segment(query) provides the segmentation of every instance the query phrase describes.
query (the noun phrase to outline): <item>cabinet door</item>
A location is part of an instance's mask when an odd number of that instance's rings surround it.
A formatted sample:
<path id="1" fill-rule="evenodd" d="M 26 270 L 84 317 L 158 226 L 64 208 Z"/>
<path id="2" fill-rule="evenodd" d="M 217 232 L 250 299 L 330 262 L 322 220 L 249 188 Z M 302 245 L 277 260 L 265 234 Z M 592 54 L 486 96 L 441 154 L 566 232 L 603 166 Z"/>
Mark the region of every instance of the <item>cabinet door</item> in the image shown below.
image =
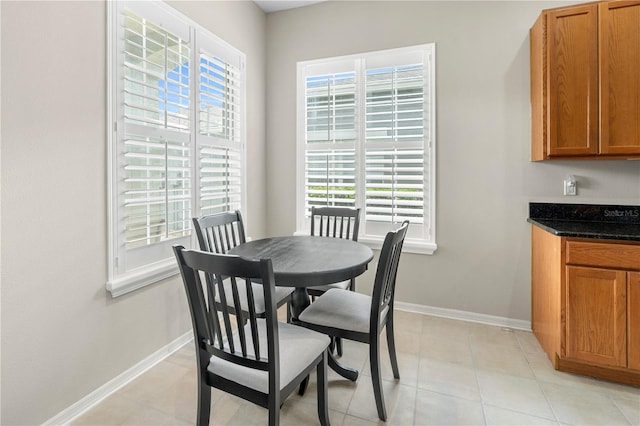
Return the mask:
<path id="1" fill-rule="evenodd" d="M 548 111 L 549 115 L 548 130 L 548 155 L 556 156 L 596 155 L 598 148 L 598 93 L 597 34 L 597 4 L 588 5 L 550 11 L 548 15 L 547 51 L 548 59 Z"/>
<path id="2" fill-rule="evenodd" d="M 627 363 L 627 355 L 626 328 L 627 324 L 626 311 L 627 307 L 626 288 L 626 272 L 603 269 L 567 266 L 566 295 L 566 330 L 566 357 L 593 363 L 615 366 L 626 367 Z"/>
<path id="3" fill-rule="evenodd" d="M 599 4 L 600 88 L 601 127 L 600 132 L 600 153 L 605 154 L 640 154 L 640 1 L 616 1 Z"/>
<path id="4" fill-rule="evenodd" d="M 640 370 L 640 272 L 628 272 L 628 303 L 627 307 L 628 327 L 628 367 L 633 369 Z"/>

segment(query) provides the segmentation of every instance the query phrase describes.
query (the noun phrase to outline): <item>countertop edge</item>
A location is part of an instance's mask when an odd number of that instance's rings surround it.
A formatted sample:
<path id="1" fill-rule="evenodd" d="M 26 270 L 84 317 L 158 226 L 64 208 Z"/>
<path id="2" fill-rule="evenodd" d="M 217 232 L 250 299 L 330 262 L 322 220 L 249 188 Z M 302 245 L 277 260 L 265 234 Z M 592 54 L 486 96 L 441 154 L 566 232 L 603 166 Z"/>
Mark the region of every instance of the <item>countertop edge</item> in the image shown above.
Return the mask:
<path id="1" fill-rule="evenodd" d="M 638 241 L 640 241 L 640 235 L 617 234 L 613 234 L 602 231 L 594 232 L 570 230 L 566 230 L 546 224 L 540 221 L 540 219 L 531 218 L 527 218 L 527 222 L 528 222 L 554 235 L 562 237 L 582 238 L 602 240 Z M 565 222 L 574 224 L 578 222 L 564 221 Z"/>

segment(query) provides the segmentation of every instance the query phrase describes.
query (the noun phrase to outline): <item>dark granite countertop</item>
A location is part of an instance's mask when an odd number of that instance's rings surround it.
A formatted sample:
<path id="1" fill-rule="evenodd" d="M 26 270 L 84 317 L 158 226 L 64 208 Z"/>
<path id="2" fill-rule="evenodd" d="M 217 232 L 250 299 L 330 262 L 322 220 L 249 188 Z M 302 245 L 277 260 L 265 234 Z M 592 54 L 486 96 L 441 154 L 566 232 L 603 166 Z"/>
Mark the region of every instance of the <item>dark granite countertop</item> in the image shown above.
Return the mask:
<path id="1" fill-rule="evenodd" d="M 550 220 L 527 218 L 528 222 L 534 224 L 547 231 L 559 236 L 563 236 L 583 238 L 629 240 L 640 241 L 640 224 L 623 224 L 611 223 L 589 222 L 581 222 L 566 220 Z"/>
<path id="2" fill-rule="evenodd" d="M 555 235 L 568 237 L 602 239 L 640 241 L 640 206 L 569 204 L 539 203 L 530 203 L 530 216 L 527 221 Z"/>

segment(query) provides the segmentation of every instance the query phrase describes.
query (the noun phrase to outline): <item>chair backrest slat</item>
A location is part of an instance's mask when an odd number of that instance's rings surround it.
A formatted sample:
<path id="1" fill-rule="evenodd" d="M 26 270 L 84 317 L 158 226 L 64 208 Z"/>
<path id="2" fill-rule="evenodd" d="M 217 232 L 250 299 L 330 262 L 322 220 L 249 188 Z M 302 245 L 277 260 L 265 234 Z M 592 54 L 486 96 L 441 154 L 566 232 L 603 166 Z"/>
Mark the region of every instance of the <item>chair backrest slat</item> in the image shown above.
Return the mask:
<path id="1" fill-rule="evenodd" d="M 245 333 L 243 315 L 235 315 L 236 323 L 236 328 L 240 343 L 240 349 L 243 357 L 247 357 L 247 352 L 246 337 Z M 228 278 L 230 281 L 232 293 L 234 307 L 239 307 L 241 303 L 236 278 L 232 276 Z M 241 312 L 239 310 L 234 312 Z M 222 284 L 221 287 L 225 287 Z"/>
<path id="2" fill-rule="evenodd" d="M 213 329 L 215 340 L 211 341 L 211 345 L 215 346 L 217 342 L 217 344 L 219 349 L 223 349 L 224 345 L 224 339 L 222 333 L 222 326 L 220 320 L 221 313 L 217 307 L 214 299 L 209 298 L 209 303 L 211 314 L 207 316 L 210 318 L 213 325 Z"/>
<path id="3" fill-rule="evenodd" d="M 237 245 L 236 236 L 236 232 L 234 231 L 233 224 L 229 223 L 222 226 L 222 230 L 224 231 L 224 235 L 226 244 L 226 246 L 223 250 L 224 253 L 227 253 L 229 250 Z"/>
<path id="4" fill-rule="evenodd" d="M 246 292 L 249 312 L 249 324 L 252 330 L 257 330 L 257 315 L 255 309 L 255 301 L 252 289 L 251 281 L 247 280 L 246 288 Z M 252 341 L 256 360 L 259 360 L 261 357 L 259 340 L 258 339 L 258 333 L 252 331 Z"/>
<path id="5" fill-rule="evenodd" d="M 397 230 L 387 233 L 380 254 L 374 284 L 372 296 L 371 319 L 370 327 L 380 327 L 380 316 L 384 313 L 386 308 L 393 309 L 393 301 L 397 274 L 401 252 L 404 241 L 409 224 L 409 220 L 405 220 Z"/>
<path id="6" fill-rule="evenodd" d="M 313 206 L 311 210 L 311 235 L 339 238 L 349 239 L 357 241 L 359 228 L 359 219 L 360 209 L 356 209 L 344 207 L 317 207 Z"/>
<path id="7" fill-rule="evenodd" d="M 231 212 L 226 212 L 205 216 L 198 218 L 193 218 L 193 222 L 199 244 L 201 250 L 222 254 L 226 254 L 230 250 L 238 245 L 246 242 L 245 234 L 242 216 L 239 210 Z"/>
<path id="8" fill-rule="evenodd" d="M 237 364 L 266 371 L 270 374 L 279 370 L 279 366 L 273 365 L 273 361 L 278 362 L 278 334 L 276 304 L 274 300 L 275 288 L 272 265 L 270 259 L 254 260 L 244 259 L 236 256 L 185 249 L 181 246 L 174 246 L 174 251 L 179 264 L 191 311 L 195 337 L 199 348 L 204 352 L 198 354 L 199 362 L 209 362 L 207 356 L 213 355 Z M 262 291 L 265 302 L 265 319 L 259 319 L 255 312 L 254 291 Z M 240 291 L 246 291 L 249 308 L 245 311 L 241 309 Z M 215 303 L 216 292 L 231 305 Z M 262 285 L 257 287 L 250 284 L 254 281 L 259 281 Z M 228 296 L 225 292 L 225 285 L 232 294 Z M 233 312 L 242 312 L 233 319 Z"/>
<path id="9" fill-rule="evenodd" d="M 341 222 L 340 235 L 346 235 L 350 235 L 351 224 L 351 220 L 347 219 L 349 218 L 342 217 L 341 220 Z M 346 230 L 344 230 L 344 227 L 345 221 L 346 223 Z M 344 232 L 344 234 L 343 234 L 343 230 Z"/>
<path id="10" fill-rule="evenodd" d="M 224 333 L 221 342 L 222 342 L 226 336 L 232 335 L 233 331 L 231 313 L 228 304 L 216 304 L 213 300 L 210 300 L 210 306 L 213 302 L 213 309 L 217 305 L 221 307 L 217 310 L 220 310 L 224 327 L 220 327 L 220 332 Z M 228 300 L 224 283 L 224 277 L 211 274 L 213 277 L 211 281 L 215 283 L 215 288 L 210 292 L 214 297 L 216 290 L 222 300 Z M 235 351 L 235 344 L 232 339 L 229 343 L 232 352 Z"/>
<path id="11" fill-rule="evenodd" d="M 207 283 L 203 285 L 200 274 L 193 274 L 193 279 L 196 285 L 191 288 L 192 296 L 191 296 L 194 304 L 200 311 L 205 312 L 210 305 L 210 301 L 207 303 L 205 296 L 205 287 Z M 203 315 L 202 319 L 203 337 L 206 340 L 211 344 L 215 343 L 216 335 L 216 326 L 210 316 Z M 207 298 L 211 293 L 207 289 L 206 294 Z"/>

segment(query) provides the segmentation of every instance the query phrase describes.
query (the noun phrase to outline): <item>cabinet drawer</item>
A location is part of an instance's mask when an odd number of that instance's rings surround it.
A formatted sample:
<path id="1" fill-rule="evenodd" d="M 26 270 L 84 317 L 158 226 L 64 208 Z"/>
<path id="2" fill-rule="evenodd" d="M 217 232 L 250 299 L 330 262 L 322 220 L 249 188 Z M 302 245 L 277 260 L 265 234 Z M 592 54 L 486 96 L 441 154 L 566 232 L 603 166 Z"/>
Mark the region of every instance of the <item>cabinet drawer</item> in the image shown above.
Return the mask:
<path id="1" fill-rule="evenodd" d="M 567 264 L 593 266 L 629 270 L 640 270 L 640 245 L 627 244 L 596 243 L 577 241 L 567 241 L 566 246 L 566 260 Z"/>

